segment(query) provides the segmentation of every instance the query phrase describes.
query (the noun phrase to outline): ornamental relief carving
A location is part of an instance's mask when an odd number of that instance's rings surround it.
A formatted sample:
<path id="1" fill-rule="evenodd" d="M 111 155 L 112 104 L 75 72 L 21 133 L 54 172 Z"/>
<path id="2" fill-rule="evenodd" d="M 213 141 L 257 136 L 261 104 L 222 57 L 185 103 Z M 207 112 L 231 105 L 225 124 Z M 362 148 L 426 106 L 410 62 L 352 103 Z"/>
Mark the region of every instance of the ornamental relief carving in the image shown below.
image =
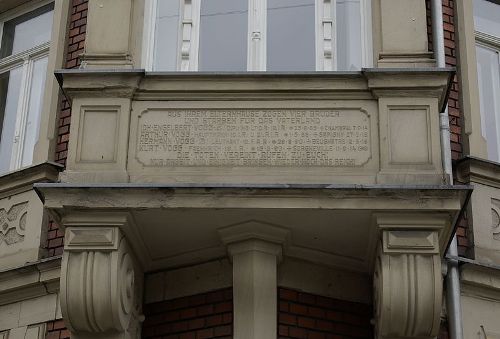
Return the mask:
<path id="1" fill-rule="evenodd" d="M 26 223 L 28 202 L 27 201 L 12 206 L 9 210 L 4 209 L 0 209 L 0 245 L 4 244 L 11 245 L 23 241 L 24 239 Z"/>
<path id="2" fill-rule="evenodd" d="M 493 239 L 500 241 L 500 200 L 492 199 L 492 209 L 491 207 L 492 213 L 492 235 Z"/>

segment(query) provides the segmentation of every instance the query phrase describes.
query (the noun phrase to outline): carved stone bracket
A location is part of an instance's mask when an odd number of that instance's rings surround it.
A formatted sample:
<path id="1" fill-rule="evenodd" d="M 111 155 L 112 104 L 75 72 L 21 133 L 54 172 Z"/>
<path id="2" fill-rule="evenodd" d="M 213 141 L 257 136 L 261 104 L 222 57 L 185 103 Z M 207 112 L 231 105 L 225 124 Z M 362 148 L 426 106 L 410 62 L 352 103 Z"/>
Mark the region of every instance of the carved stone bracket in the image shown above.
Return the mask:
<path id="1" fill-rule="evenodd" d="M 86 227 L 66 227 L 66 237 L 67 241 L 63 258 L 61 280 L 61 308 L 67 325 L 72 333 L 72 338 L 140 338 L 141 299 L 140 294 L 142 277 L 142 273 L 135 262 L 133 254 L 124 236 L 118 227 Z"/>
<path id="2" fill-rule="evenodd" d="M 381 239 L 376 260 L 374 272 L 374 297 L 376 328 L 377 339 L 392 339 L 411 338 L 428 339 L 435 338 L 439 331 L 442 297 L 441 268 L 439 244 L 439 229 L 443 222 L 443 216 L 436 216 L 436 222 L 433 227 L 429 222 L 429 216 L 420 226 L 415 215 L 407 218 L 416 218 L 405 223 L 401 221 L 401 215 L 393 219 L 389 216 L 377 217 L 377 222 L 381 232 Z"/>

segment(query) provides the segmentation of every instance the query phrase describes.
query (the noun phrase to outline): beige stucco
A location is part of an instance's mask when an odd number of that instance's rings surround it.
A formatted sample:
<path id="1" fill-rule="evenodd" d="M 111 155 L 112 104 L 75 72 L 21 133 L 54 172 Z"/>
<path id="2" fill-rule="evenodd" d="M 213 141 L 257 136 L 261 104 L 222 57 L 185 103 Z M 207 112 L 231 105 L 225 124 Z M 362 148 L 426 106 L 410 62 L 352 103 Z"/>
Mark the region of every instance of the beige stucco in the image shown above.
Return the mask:
<path id="1" fill-rule="evenodd" d="M 46 230 L 48 219 L 42 203 L 32 187 L 33 182 L 48 181 L 55 181 L 58 174 L 59 166 L 49 163 L 30 167 L 18 172 L 8 173 L 0 177 L 0 219 L 2 223 L 0 230 L 0 265 L 1 269 L 13 268 L 37 261 L 44 255 L 43 246 L 46 240 Z"/>
<path id="2" fill-rule="evenodd" d="M 464 138 L 466 148 L 466 154 L 480 158 L 487 159 L 487 154 L 486 141 L 482 135 L 480 111 L 479 91 L 476 56 L 476 46 L 472 0 L 457 1 L 456 7 L 457 13 L 456 17 L 457 23 L 458 57 L 457 55 L 459 74 L 458 79 L 461 91 L 460 100 L 460 107 L 464 117 L 464 135 L 468 137 Z"/>
<path id="3" fill-rule="evenodd" d="M 495 339 L 500 338 L 500 325 L 498 321 L 500 314 L 500 277 L 498 272 L 498 268 L 491 268 L 483 267 L 471 264 L 465 264 L 461 270 L 462 292 L 461 303 L 463 314 L 467 315 L 463 319 L 464 337 L 476 339 Z"/>
<path id="4" fill-rule="evenodd" d="M 429 54 L 427 43 L 427 24 L 425 2 L 424 0 L 375 0 L 372 2 L 373 28 L 373 44 L 375 65 L 386 68 L 409 67 L 424 67 L 435 66 L 435 61 L 431 52 Z"/>

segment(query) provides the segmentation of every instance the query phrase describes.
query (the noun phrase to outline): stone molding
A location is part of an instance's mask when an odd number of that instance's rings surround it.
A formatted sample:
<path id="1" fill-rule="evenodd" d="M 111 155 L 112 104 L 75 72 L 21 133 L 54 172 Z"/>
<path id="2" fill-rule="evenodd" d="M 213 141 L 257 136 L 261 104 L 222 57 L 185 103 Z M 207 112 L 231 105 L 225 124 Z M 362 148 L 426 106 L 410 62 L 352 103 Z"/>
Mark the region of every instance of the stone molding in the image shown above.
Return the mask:
<path id="1" fill-rule="evenodd" d="M 382 339 L 407 338 L 415 338 L 428 339 L 435 338 L 439 331 L 442 300 L 441 264 L 439 242 L 439 232 L 447 221 L 443 216 L 438 214 L 430 217 L 420 217 L 413 215 L 390 215 L 376 216 L 376 221 L 381 233 L 381 237 L 374 269 L 374 300 L 377 338 Z M 406 216 L 407 222 L 403 221 Z"/>
<path id="2" fill-rule="evenodd" d="M 140 338 L 141 309 L 142 271 L 137 264 L 134 256 L 123 234 L 118 227 L 106 227 L 92 226 L 84 222 L 85 226 L 75 227 L 66 225 L 66 242 L 62 265 L 61 282 L 61 305 L 62 313 L 68 327 L 72 333 L 72 338 Z"/>
<path id="3" fill-rule="evenodd" d="M 472 263 L 465 263 L 460 268 L 460 279 L 462 286 L 462 292 L 463 294 L 500 303 L 500 274 L 497 267 L 487 267 Z"/>
<path id="4" fill-rule="evenodd" d="M 10 269 L 0 273 L 0 306 L 22 301 L 43 296 L 52 293 L 57 293 L 59 290 L 60 269 L 61 261 L 61 257 L 55 257 L 43 260 L 39 262 Z"/>
<path id="5" fill-rule="evenodd" d="M 384 96 L 397 97 L 438 97 L 442 107 L 445 103 L 448 91 L 454 72 L 454 68 L 427 68 L 397 68 L 389 69 L 369 68 L 354 72 L 316 72 L 300 74 L 286 73 L 237 73 L 219 74 L 198 72 L 148 73 L 141 70 L 94 69 L 60 70 L 55 73 L 59 83 L 70 100 L 77 98 L 112 98 L 131 98 L 135 100 L 229 100 L 253 100 L 318 99 L 372 99 Z"/>
<path id="6" fill-rule="evenodd" d="M 469 184 L 472 183 L 478 183 L 498 188 L 500 188 L 500 163 L 498 163 L 484 159 L 468 156 L 456 162 L 455 170 L 458 181 Z"/>
<path id="7" fill-rule="evenodd" d="M 41 182 L 57 182 L 59 172 L 63 170 L 64 166 L 56 163 L 48 162 L 31 166 L 15 171 L 0 175 L 0 199 L 14 194 L 26 191 L 31 190 L 34 183 Z"/>

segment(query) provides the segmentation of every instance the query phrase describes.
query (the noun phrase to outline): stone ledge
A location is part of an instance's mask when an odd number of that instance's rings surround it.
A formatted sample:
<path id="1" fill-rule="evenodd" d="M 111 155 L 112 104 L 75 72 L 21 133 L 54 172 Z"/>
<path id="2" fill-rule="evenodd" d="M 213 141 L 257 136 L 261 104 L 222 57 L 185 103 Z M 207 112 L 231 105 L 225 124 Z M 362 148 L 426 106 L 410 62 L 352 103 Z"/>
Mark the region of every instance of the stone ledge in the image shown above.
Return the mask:
<path id="1" fill-rule="evenodd" d="M 39 262 L 18 267 L 0 272 L 0 305 L 9 304 L 58 292 L 59 288 L 59 283 L 61 264 L 61 257 L 57 256 L 39 261 Z"/>
<path id="2" fill-rule="evenodd" d="M 59 172 L 63 170 L 64 166 L 53 162 L 47 162 L 27 167 L 0 175 L 0 199 L 5 195 L 11 195 L 21 191 L 25 191 L 31 189 L 33 184 L 39 182 L 57 182 L 58 178 Z"/>
<path id="3" fill-rule="evenodd" d="M 455 68 L 444 68 L 425 67 L 421 68 L 397 68 L 389 69 L 371 68 L 353 72 L 301 72 L 297 73 L 279 72 L 243 72 L 237 73 L 221 72 L 146 72 L 141 69 L 96 69 L 60 70 L 54 72 L 61 87 L 70 99 L 83 96 L 92 97 L 124 97 L 145 100 L 209 100 L 232 99 L 236 100 L 329 99 L 372 99 L 382 95 L 410 97 L 438 97 L 441 106 L 445 105 Z"/>
<path id="4" fill-rule="evenodd" d="M 458 181 L 469 184 L 470 183 L 479 183 L 495 187 L 500 189 L 500 163 L 471 156 L 467 156 L 455 162 L 456 174 Z"/>

